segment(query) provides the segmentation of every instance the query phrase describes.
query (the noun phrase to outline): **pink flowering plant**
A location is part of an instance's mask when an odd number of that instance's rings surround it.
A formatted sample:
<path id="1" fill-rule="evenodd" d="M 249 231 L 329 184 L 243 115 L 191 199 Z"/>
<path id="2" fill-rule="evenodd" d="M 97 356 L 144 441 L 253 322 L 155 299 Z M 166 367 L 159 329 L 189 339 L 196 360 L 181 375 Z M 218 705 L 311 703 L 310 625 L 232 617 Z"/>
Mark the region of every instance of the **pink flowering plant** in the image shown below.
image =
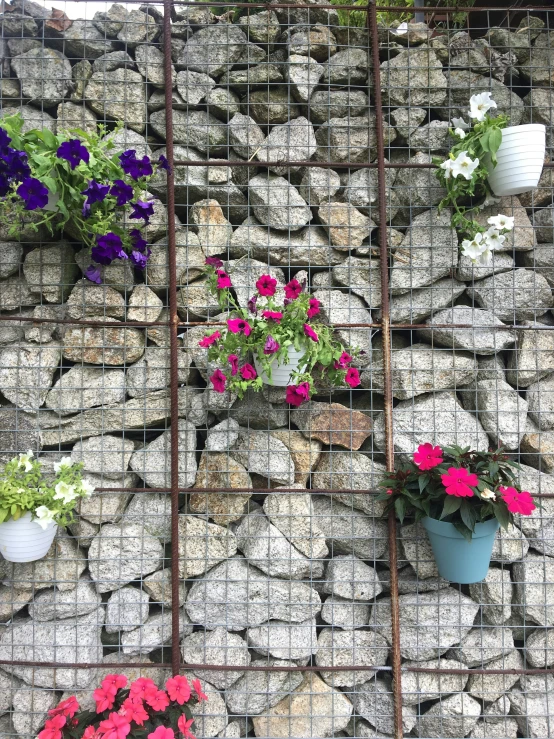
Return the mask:
<path id="1" fill-rule="evenodd" d="M 77 128 L 55 134 L 47 129 L 22 132 L 23 121 L 19 113 L 2 119 L 0 127 L 0 222 L 9 226 L 8 233 L 16 239 L 23 223 L 36 232 L 43 226 L 53 237 L 68 227 L 90 250 L 91 262 L 84 274 L 89 280 L 100 283 L 101 265 L 108 265 L 114 260 L 129 260 L 134 267 L 144 270 L 150 254 L 143 231 L 154 211 L 154 201 L 141 199 L 148 183 L 159 168 L 168 169 L 167 160 L 161 155 L 156 163 L 147 156 L 139 157 L 134 149 L 120 152 L 102 125 L 95 134 Z M 130 228 L 124 227 L 125 218 L 135 225 Z M 29 219 L 29 212 L 34 212 L 39 216 Z"/>
<path id="2" fill-rule="evenodd" d="M 516 514 L 531 515 L 537 506 L 529 492 L 519 490 L 516 486 L 516 471 L 520 466 L 504 454 L 502 448 L 492 451 L 483 452 L 455 446 L 442 448 L 426 442 L 413 455 L 413 460 L 400 464 L 395 472 L 387 474 L 380 484 L 382 491 L 377 499 L 387 502 L 386 513 L 393 509 L 402 523 L 406 516 L 414 517 L 416 521 L 428 517 L 450 523 L 467 539 L 471 540 L 476 524 L 495 518 L 504 529 L 508 529 Z"/>
<path id="3" fill-rule="evenodd" d="M 198 344 L 208 349 L 208 359 L 219 366 L 209 379 L 214 391 L 222 393 L 228 390 L 242 398 L 249 388 L 259 392 L 263 383 L 258 368 L 271 380 L 273 367 L 288 363 L 291 350 L 303 353 L 286 392 L 286 401 L 296 407 L 310 399 L 315 387 L 314 372 L 334 386 L 356 387 L 360 384 L 359 371 L 351 365 L 357 352 L 350 354 L 336 337 L 332 326 L 316 320 L 321 314 L 320 302 L 305 291 L 305 286 L 292 278 L 284 287 L 284 299 L 279 303 L 276 297 L 278 280 L 266 273 L 256 281 L 256 291 L 248 301 L 247 309 L 240 307 L 235 298 L 231 279 L 225 271 L 223 262 L 216 257 L 207 257 L 206 266 L 209 289 L 217 297 L 222 311 L 229 311 L 225 329 L 210 332 Z"/>
<path id="4" fill-rule="evenodd" d="M 110 674 L 105 677 L 100 686 L 92 693 L 96 707 L 95 711 L 82 710 L 75 696 L 63 700 L 54 708 L 48 711 L 48 719 L 36 739 L 127 739 L 197 739 L 193 733 L 194 721 L 191 711 L 191 706 L 207 700 L 198 679 L 192 680 L 192 686 L 185 676 L 178 675 L 167 680 L 164 689 L 159 689 L 151 679 L 142 677 L 130 683 L 124 674 Z"/>

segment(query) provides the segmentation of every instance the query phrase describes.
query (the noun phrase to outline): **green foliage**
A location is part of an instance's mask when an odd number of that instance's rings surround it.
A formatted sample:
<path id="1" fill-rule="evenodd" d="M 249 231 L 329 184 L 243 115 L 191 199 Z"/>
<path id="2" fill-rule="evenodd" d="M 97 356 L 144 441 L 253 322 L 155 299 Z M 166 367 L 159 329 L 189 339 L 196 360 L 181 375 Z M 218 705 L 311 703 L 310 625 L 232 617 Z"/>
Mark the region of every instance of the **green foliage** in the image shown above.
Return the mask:
<path id="1" fill-rule="evenodd" d="M 0 523 L 13 519 L 17 520 L 27 512 L 31 512 L 34 519 L 45 524 L 52 520 L 65 528 L 73 519 L 73 510 L 80 498 L 89 497 L 94 489 L 82 476 L 82 464 L 73 464 L 70 457 L 63 457 L 60 463 L 55 463 L 55 475 L 48 475 L 43 472 L 41 464 L 30 451 L 7 462 L 0 476 Z"/>

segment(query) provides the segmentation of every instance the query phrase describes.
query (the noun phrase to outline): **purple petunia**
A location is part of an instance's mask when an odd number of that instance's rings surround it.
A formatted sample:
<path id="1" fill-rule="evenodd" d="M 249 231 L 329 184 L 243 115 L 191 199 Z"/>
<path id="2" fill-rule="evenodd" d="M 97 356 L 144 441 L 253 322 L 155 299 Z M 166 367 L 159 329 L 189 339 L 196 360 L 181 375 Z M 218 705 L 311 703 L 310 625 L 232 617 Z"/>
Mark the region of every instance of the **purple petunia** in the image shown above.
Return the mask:
<path id="1" fill-rule="evenodd" d="M 153 175 L 153 168 L 149 157 L 145 155 L 142 159 L 136 159 L 136 150 L 127 150 L 121 154 L 119 158 L 123 171 L 133 179 L 137 180 L 142 177 Z"/>
<path id="2" fill-rule="evenodd" d="M 131 200 L 134 194 L 133 187 L 129 185 L 120 179 L 116 179 L 111 187 L 110 192 L 111 195 L 116 198 L 116 202 L 118 206 L 124 206 Z"/>
<path id="3" fill-rule="evenodd" d="M 83 206 L 82 212 L 85 219 L 90 213 L 90 208 L 92 204 L 103 201 L 108 194 L 110 187 L 109 185 L 103 185 L 91 179 L 87 188 L 80 193 L 87 197 Z"/>
<path id="4" fill-rule="evenodd" d="M 137 268 L 142 270 L 146 267 L 151 251 L 149 248 L 146 253 L 143 253 L 133 250 L 130 257 L 132 262 Z"/>
<path id="5" fill-rule="evenodd" d="M 258 295 L 256 294 L 249 299 L 247 303 L 247 307 L 250 313 L 254 314 L 252 315 L 257 315 L 258 310 L 256 305 L 257 303 Z"/>
<path id="6" fill-rule="evenodd" d="M 14 180 L 18 182 L 22 181 L 26 177 L 30 177 L 31 170 L 28 164 L 27 155 L 24 151 L 20 151 L 7 146 L 0 154 L 0 166 L 8 180 Z"/>
<path id="7" fill-rule="evenodd" d="M 164 155 L 160 155 L 158 161 L 158 167 L 165 170 L 170 174 L 171 170 L 169 163 L 167 159 Z"/>
<path id="8" fill-rule="evenodd" d="M 25 202 L 25 210 L 34 210 L 38 208 L 43 208 L 48 202 L 49 191 L 38 179 L 30 177 L 26 177 L 17 189 L 17 193 Z"/>
<path id="9" fill-rule="evenodd" d="M 0 126 L 0 150 L 4 150 L 8 146 L 12 139 L 8 136 L 7 132 L 2 128 Z"/>
<path id="10" fill-rule="evenodd" d="M 99 266 L 90 264 L 86 269 L 84 273 L 86 278 L 90 281 L 97 284 L 101 284 L 101 269 Z"/>
<path id="11" fill-rule="evenodd" d="M 115 258 L 123 259 L 127 259 L 128 255 L 124 251 L 121 238 L 112 232 L 109 232 L 102 236 L 97 236 L 97 244 L 92 248 L 91 253 L 92 259 L 100 264 L 109 265 Z"/>
<path id="12" fill-rule="evenodd" d="M 263 351 L 264 355 L 271 355 L 276 353 L 280 349 L 280 344 L 270 335 L 268 335 L 264 347 Z"/>
<path id="13" fill-rule="evenodd" d="M 72 139 L 72 140 L 62 143 L 57 151 L 57 157 L 68 161 L 73 171 L 83 160 L 87 165 L 89 162 L 90 156 L 88 151 L 85 146 L 81 143 L 79 139 Z"/>
<path id="14" fill-rule="evenodd" d="M 136 203 L 131 203 L 131 207 L 133 210 L 132 214 L 130 215 L 130 219 L 144 219 L 146 225 L 147 223 L 148 225 L 150 217 L 154 215 L 154 208 L 153 201 L 147 201 L 147 202 L 138 200 Z"/>

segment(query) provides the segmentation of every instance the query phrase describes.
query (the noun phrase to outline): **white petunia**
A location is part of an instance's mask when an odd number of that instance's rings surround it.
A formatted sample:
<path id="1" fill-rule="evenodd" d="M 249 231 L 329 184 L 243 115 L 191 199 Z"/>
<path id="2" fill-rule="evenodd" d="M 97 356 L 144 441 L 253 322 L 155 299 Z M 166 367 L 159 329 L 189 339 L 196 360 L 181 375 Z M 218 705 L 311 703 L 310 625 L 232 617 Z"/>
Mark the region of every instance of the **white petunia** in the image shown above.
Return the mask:
<path id="1" fill-rule="evenodd" d="M 83 479 L 81 483 L 81 492 L 84 497 L 87 498 L 91 496 L 95 489 L 95 488 L 87 479 Z"/>
<path id="2" fill-rule="evenodd" d="M 486 232 L 486 236 L 489 243 L 490 249 L 494 251 L 501 248 L 506 238 L 505 236 L 501 235 L 499 231 L 493 227 L 492 227 Z"/>
<path id="3" fill-rule="evenodd" d="M 474 171 L 479 165 L 479 159 L 472 160 L 471 158 L 467 156 L 468 151 L 461 151 L 458 155 L 455 160 L 453 160 L 451 169 L 453 177 L 456 178 L 461 175 L 467 180 L 470 180 Z"/>
<path id="4" fill-rule="evenodd" d="M 35 511 L 35 521 L 44 531 L 48 526 L 48 525 L 54 521 L 54 512 L 47 508 L 49 507 L 43 505 L 38 507 Z"/>
<path id="5" fill-rule="evenodd" d="M 496 500 L 496 494 L 491 490 L 487 488 L 485 490 L 481 491 L 481 497 L 486 500 Z"/>
<path id="6" fill-rule="evenodd" d="M 454 132 L 460 139 L 464 139 L 466 136 L 466 132 L 462 129 L 458 127 L 456 128 L 455 128 Z"/>
<path id="7" fill-rule="evenodd" d="M 444 170 L 444 173 L 445 179 L 449 179 L 452 175 L 452 169 L 453 161 L 449 159 L 448 159 L 441 163 L 440 168 Z"/>
<path id="8" fill-rule="evenodd" d="M 24 467 L 26 473 L 33 469 L 32 463 L 29 461 L 34 457 L 33 450 L 28 450 L 27 454 L 21 453 L 19 455 L 19 459 L 18 463 L 19 467 Z"/>
<path id="9" fill-rule="evenodd" d="M 505 216 L 505 215 L 500 214 L 494 217 L 490 217 L 487 221 L 487 223 L 500 231 L 504 230 L 509 231 L 513 230 L 514 226 L 514 217 Z"/>
<path id="10" fill-rule="evenodd" d="M 55 487 L 55 492 L 54 499 L 58 500 L 62 500 L 64 504 L 67 504 L 74 500 L 77 496 L 74 485 L 70 485 L 63 481 L 59 481 Z"/>
<path id="11" fill-rule="evenodd" d="M 466 131 L 470 129 L 470 124 L 466 123 L 463 118 L 459 117 L 461 118 L 453 118 L 451 123 L 453 127 L 457 129 L 461 129 L 464 131 Z"/>
<path id="12" fill-rule="evenodd" d="M 491 266 L 493 259 L 493 253 L 491 249 L 489 241 L 485 241 L 485 248 L 477 258 L 476 263 L 480 266 Z"/>
<path id="13" fill-rule="evenodd" d="M 396 29 L 392 29 L 392 32 L 397 35 L 403 35 L 407 33 L 408 33 L 408 25 L 406 22 L 402 22 Z"/>
<path id="14" fill-rule="evenodd" d="M 464 240 L 461 245 L 462 251 L 462 256 L 468 257 L 473 261 L 480 257 L 483 252 L 487 250 L 487 243 L 484 241 L 482 233 L 477 233 L 472 240 Z"/>
<path id="15" fill-rule="evenodd" d="M 484 92 L 474 95 L 470 99 L 470 107 L 469 116 L 479 122 L 484 121 L 486 113 L 493 108 L 497 108 L 496 101 L 492 100 L 490 92 Z"/>
<path id="16" fill-rule="evenodd" d="M 60 472 L 61 468 L 64 467 L 71 467 L 73 463 L 71 457 L 62 457 L 62 458 L 59 462 L 55 462 L 54 465 L 54 470 L 56 473 Z"/>

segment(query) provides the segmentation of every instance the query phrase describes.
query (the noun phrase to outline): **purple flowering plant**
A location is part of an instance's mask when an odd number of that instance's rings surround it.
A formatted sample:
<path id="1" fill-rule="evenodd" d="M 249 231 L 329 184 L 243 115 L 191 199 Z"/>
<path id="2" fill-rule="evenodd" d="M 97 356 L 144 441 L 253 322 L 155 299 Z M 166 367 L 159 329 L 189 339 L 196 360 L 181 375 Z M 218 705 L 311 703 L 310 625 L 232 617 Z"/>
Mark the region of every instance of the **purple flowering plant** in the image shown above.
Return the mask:
<path id="1" fill-rule="evenodd" d="M 162 156 L 155 162 L 147 156 L 138 156 L 136 150 L 119 151 L 104 127 L 99 125 L 96 133 L 88 133 L 80 129 L 72 129 L 55 134 L 48 130 L 32 130 L 23 134 L 21 115 L 17 114 L 2 119 L 0 126 L 0 220 L 9 226 L 9 235 L 17 238 L 23 223 L 35 231 L 44 226 L 53 236 L 67 228 L 71 236 L 76 236 L 90 249 L 91 265 L 84 271 L 87 278 L 95 282 L 101 282 L 101 265 L 109 265 L 114 259 L 129 260 L 139 269 L 145 269 L 150 253 L 142 228 L 148 225 L 154 212 L 154 202 L 144 196 L 149 180 L 161 169 L 168 169 L 167 160 Z M 37 215 L 29 221 L 29 212 Z M 115 132 L 122 127 L 117 124 Z"/>

